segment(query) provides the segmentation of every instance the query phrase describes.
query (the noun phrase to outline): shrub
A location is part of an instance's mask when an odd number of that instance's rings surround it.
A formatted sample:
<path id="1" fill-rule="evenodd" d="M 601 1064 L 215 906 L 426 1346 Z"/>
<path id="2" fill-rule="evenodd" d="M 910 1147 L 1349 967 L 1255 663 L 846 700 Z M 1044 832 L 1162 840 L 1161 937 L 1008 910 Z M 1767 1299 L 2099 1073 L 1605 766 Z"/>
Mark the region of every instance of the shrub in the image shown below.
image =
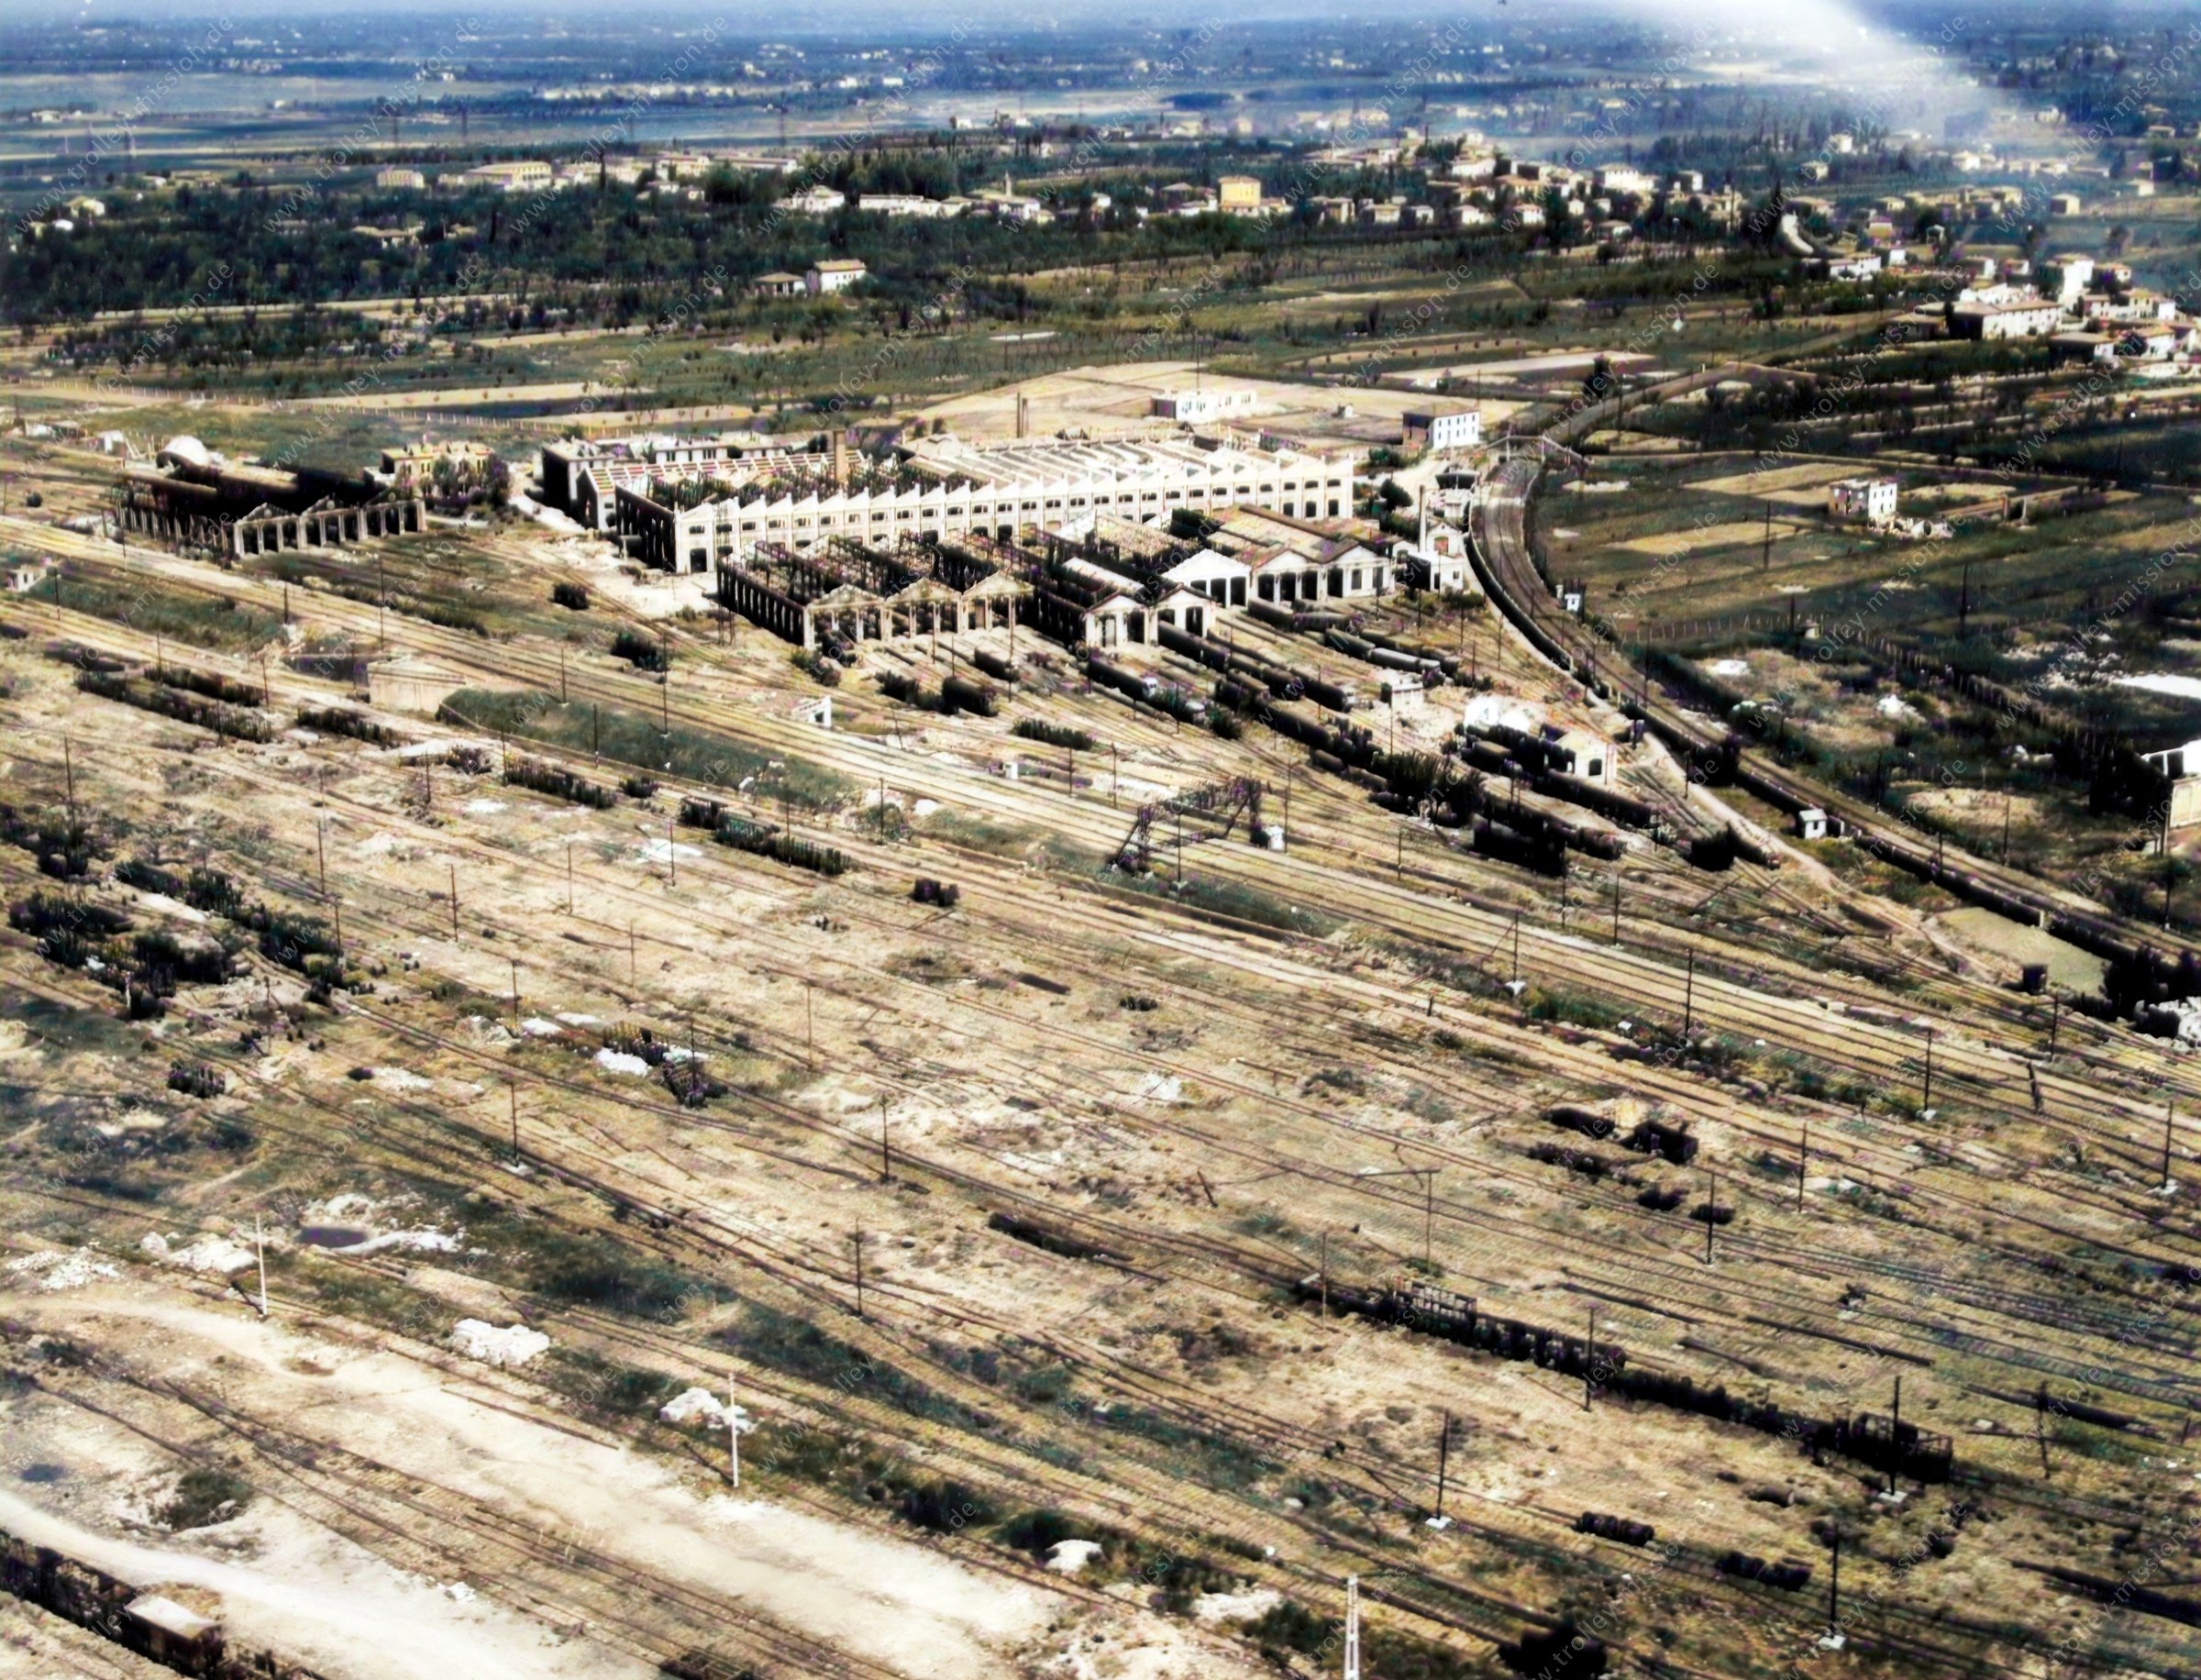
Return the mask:
<path id="1" fill-rule="evenodd" d="M 614 790 L 591 782 L 567 768 L 521 756 L 509 758 L 503 778 L 507 784 L 521 786 L 573 803 L 601 810 L 617 804 L 620 796 Z"/>
<path id="2" fill-rule="evenodd" d="M 586 586 L 575 581 L 562 580 L 554 584 L 550 598 L 554 604 L 575 612 L 587 611 L 590 605 L 590 594 Z"/>
<path id="3" fill-rule="evenodd" d="M 622 628 L 615 635 L 611 649 L 614 657 L 626 659 L 639 669 L 661 673 L 669 670 L 670 660 L 668 647 L 664 642 L 630 628 Z"/>
<path id="4" fill-rule="evenodd" d="M 207 1527 L 228 1520 L 241 1512 L 253 1498 L 252 1486 L 224 1469 L 197 1466 L 183 1473 L 175 1493 L 156 1515 L 163 1527 L 173 1532 Z"/>

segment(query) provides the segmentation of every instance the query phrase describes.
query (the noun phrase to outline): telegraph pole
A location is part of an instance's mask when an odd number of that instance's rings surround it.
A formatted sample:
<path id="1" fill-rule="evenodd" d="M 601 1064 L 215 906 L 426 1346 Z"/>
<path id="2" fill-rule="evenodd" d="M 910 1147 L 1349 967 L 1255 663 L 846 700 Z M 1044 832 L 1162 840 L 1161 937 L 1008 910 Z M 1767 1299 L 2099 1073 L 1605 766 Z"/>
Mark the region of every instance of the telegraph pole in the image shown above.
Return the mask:
<path id="1" fill-rule="evenodd" d="M 1693 950 L 1687 954 L 1687 965 L 1685 999 L 1685 1020 L 1682 1036 L 1687 1041 L 1693 1030 L 1695 954 Z"/>
<path id="2" fill-rule="evenodd" d="M 1434 1516 L 1439 1520 L 1443 1520 L 1447 1477 L 1449 1441 L 1452 1425 L 1451 1414 L 1447 1411 L 1442 1414 L 1439 1460 Z"/>
<path id="3" fill-rule="evenodd" d="M 1584 1411 L 1591 1410 L 1596 1386 L 1596 1373 L 1598 1361 L 1597 1343 L 1597 1307 L 1593 1300 L 1589 1308 L 1588 1334 L 1586 1343 L 1584 1402 Z"/>

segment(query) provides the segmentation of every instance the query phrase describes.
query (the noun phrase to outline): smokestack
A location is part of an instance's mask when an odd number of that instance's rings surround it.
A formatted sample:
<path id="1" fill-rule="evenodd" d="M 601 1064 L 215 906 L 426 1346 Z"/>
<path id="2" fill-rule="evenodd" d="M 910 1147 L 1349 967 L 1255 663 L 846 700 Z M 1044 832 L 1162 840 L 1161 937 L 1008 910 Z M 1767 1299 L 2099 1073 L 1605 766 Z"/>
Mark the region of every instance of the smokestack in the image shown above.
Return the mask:
<path id="1" fill-rule="evenodd" d="M 835 431 L 832 440 L 832 471 L 836 489 L 845 493 L 848 483 L 848 466 L 846 436 L 845 431 Z"/>

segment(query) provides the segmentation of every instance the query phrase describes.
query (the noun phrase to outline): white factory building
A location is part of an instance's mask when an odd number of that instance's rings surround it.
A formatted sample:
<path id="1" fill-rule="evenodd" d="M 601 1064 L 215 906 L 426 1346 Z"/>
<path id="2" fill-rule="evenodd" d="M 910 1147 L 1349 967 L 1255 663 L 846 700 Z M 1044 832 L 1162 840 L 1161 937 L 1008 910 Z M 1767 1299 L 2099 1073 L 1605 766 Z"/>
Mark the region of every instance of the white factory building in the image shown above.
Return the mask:
<path id="1" fill-rule="evenodd" d="M 1253 506 L 1308 519 L 1347 516 L 1355 500 L 1356 467 L 1354 458 L 1180 437 L 1110 442 L 1024 442 L 983 448 L 941 437 L 906 445 L 892 462 L 816 455 L 729 461 L 703 471 L 626 470 L 614 475 L 610 527 L 647 563 L 678 572 L 705 572 L 721 564 L 740 565 L 759 543 L 778 544 L 801 553 L 837 536 L 884 547 L 904 537 L 979 533 L 1006 539 L 1027 528 L 1058 528 L 1101 515 L 1163 528 L 1179 510 L 1215 514 Z"/>

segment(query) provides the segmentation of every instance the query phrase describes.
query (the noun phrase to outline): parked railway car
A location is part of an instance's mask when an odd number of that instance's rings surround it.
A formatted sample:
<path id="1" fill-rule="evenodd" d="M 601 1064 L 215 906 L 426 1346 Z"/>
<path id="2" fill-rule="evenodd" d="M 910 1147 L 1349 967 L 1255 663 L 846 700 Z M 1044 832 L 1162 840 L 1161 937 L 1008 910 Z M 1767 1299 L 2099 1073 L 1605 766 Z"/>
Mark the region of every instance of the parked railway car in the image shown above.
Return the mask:
<path id="1" fill-rule="evenodd" d="M 1653 827 L 1658 818 L 1654 808 L 1646 801 L 1587 779 L 1563 772 L 1553 772 L 1539 779 L 1534 785 L 1539 791 L 1579 806 L 1630 829 L 1642 830 Z"/>
<path id="2" fill-rule="evenodd" d="M 1585 1510 L 1573 1524 L 1575 1532 L 1591 1534 L 1636 1547 L 1647 1546 L 1657 1535 L 1654 1525 L 1609 1514 Z"/>
<path id="3" fill-rule="evenodd" d="M 1006 684 L 1013 684 L 1019 680 L 1012 661 L 984 649 L 979 649 L 970 654 L 971 662 L 984 674 Z"/>
<path id="4" fill-rule="evenodd" d="M 1150 674 L 1134 672 L 1096 657 L 1089 657 L 1087 662 L 1087 676 L 1094 682 L 1120 692 L 1135 701 L 1144 702 L 1151 698 L 1158 686 L 1158 680 Z"/>
<path id="5" fill-rule="evenodd" d="M 1811 1565 L 1791 1561 L 1774 1562 L 1751 1554 L 1731 1550 L 1719 1558 L 1717 1566 L 1720 1574 L 1759 1582 L 1784 1591 L 1797 1591 L 1808 1585 L 1813 1573 Z"/>
<path id="6" fill-rule="evenodd" d="M 943 680 L 940 691 L 942 710 L 950 713 L 967 712 L 989 718 L 996 715 L 998 709 L 994 690 L 987 683 L 950 674 Z"/>
<path id="7" fill-rule="evenodd" d="M 1532 837 L 1509 826 L 1486 820 L 1477 823 L 1471 842 L 1476 852 L 1554 878 L 1565 876 L 1568 868 L 1565 846 L 1543 836 Z"/>

